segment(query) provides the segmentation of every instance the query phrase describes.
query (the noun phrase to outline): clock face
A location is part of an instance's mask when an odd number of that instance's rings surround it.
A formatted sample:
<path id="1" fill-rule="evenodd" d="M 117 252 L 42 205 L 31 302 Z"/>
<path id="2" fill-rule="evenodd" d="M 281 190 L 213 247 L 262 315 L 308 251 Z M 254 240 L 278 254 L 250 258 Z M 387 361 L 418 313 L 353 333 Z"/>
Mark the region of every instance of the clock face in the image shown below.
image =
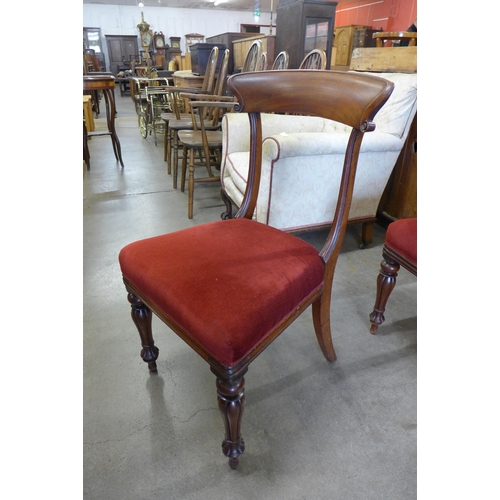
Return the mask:
<path id="1" fill-rule="evenodd" d="M 145 46 L 149 46 L 149 45 L 151 41 L 151 34 L 147 32 L 142 34 L 142 45 Z"/>
<path id="2" fill-rule="evenodd" d="M 164 46 L 164 42 L 163 38 L 159 37 L 156 40 L 156 46 L 160 48 L 163 48 Z"/>
<path id="3" fill-rule="evenodd" d="M 174 48 L 178 48 L 180 46 L 179 42 L 175 41 L 172 43 L 172 45 Z"/>

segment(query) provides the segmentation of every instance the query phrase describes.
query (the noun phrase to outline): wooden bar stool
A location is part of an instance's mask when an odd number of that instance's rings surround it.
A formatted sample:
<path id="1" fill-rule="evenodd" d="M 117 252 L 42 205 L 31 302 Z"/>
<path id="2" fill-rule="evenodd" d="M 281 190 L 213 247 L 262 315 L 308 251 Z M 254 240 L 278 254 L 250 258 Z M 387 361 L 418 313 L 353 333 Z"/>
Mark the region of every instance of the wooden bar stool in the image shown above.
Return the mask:
<path id="1" fill-rule="evenodd" d="M 397 40 L 409 40 L 409 46 L 416 46 L 417 36 L 417 32 L 380 32 L 372 34 L 372 38 L 376 39 L 376 47 L 383 47 L 384 42 L 388 40 L 390 41 Z"/>
<path id="2" fill-rule="evenodd" d="M 87 156 L 87 168 L 90 168 L 90 154 L 89 156 L 86 140 L 89 137 L 105 135 L 110 135 L 112 142 L 114 153 L 116 158 L 120 163 L 122 167 L 124 166 L 121 155 L 121 146 L 115 128 L 115 118 L 116 110 L 114 97 L 115 79 L 113 76 L 103 75 L 83 75 L 83 91 L 102 91 L 105 99 L 108 131 L 95 131 L 91 132 L 84 129 L 84 147 L 84 157 Z"/>

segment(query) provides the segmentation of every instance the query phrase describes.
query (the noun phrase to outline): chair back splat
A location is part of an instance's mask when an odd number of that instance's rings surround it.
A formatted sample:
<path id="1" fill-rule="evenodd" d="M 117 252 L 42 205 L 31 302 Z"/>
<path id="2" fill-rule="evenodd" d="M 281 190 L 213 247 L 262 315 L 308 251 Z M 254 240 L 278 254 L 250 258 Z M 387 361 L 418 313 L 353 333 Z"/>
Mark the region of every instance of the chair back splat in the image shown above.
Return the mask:
<path id="1" fill-rule="evenodd" d="M 394 83 L 371 75 L 319 70 L 277 70 L 236 74 L 228 79 L 228 88 L 238 100 L 236 111 L 248 114 L 250 122 L 250 145 L 249 176 L 244 200 L 235 218 L 197 225 L 179 231 L 134 242 L 121 249 L 119 260 L 132 311 L 132 318 L 139 332 L 142 346 L 141 356 L 152 372 L 157 370 L 158 349 L 154 342 L 151 326 L 153 313 L 163 321 L 206 361 L 215 375 L 219 409 L 223 419 L 225 431 L 222 450 L 232 468 L 236 468 L 245 447 L 241 432 L 241 422 L 245 404 L 244 377 L 252 361 L 305 310 L 312 305 L 314 331 L 323 354 L 328 361 L 336 360 L 330 329 L 330 303 L 333 275 L 346 227 L 360 147 L 364 133 L 374 129 L 373 118 L 392 92 Z M 333 187 L 337 201 L 333 224 L 321 251 L 294 235 L 252 220 L 259 189 L 262 149 L 261 113 L 284 113 L 312 115 L 338 121 L 352 127 L 339 185 Z"/>

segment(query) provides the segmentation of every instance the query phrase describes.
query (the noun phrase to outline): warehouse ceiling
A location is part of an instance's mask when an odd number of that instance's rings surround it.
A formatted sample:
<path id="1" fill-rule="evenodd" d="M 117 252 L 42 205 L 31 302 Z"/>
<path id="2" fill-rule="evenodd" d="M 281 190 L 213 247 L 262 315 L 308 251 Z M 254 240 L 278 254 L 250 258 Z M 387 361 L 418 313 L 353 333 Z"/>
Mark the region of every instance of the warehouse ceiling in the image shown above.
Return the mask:
<path id="1" fill-rule="evenodd" d="M 141 0 L 145 7 L 161 7 L 199 9 L 209 9 L 230 10 L 254 12 L 255 10 L 259 10 L 263 12 L 270 12 L 271 2 L 273 3 L 273 11 L 274 13 L 280 0 L 221 0 L 221 3 L 216 6 L 213 5 L 214 0 Z M 83 0 L 83 4 L 98 4 L 121 5 L 133 6 L 138 5 L 140 0 Z M 337 0 L 339 6 L 355 2 L 360 0 Z"/>

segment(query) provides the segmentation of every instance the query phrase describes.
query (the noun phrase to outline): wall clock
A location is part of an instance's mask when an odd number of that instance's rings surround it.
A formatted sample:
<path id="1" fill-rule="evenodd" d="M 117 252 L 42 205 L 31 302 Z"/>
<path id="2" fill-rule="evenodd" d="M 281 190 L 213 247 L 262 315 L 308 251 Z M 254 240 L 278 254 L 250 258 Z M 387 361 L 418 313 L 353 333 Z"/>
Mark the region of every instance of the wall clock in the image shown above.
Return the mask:
<path id="1" fill-rule="evenodd" d="M 170 46 L 175 49 L 180 49 L 180 42 L 181 38 L 179 37 L 170 37 Z"/>
<path id="2" fill-rule="evenodd" d="M 154 46 L 156 50 L 163 50 L 166 48 L 165 45 L 165 38 L 162 32 L 155 32 L 154 35 Z"/>

